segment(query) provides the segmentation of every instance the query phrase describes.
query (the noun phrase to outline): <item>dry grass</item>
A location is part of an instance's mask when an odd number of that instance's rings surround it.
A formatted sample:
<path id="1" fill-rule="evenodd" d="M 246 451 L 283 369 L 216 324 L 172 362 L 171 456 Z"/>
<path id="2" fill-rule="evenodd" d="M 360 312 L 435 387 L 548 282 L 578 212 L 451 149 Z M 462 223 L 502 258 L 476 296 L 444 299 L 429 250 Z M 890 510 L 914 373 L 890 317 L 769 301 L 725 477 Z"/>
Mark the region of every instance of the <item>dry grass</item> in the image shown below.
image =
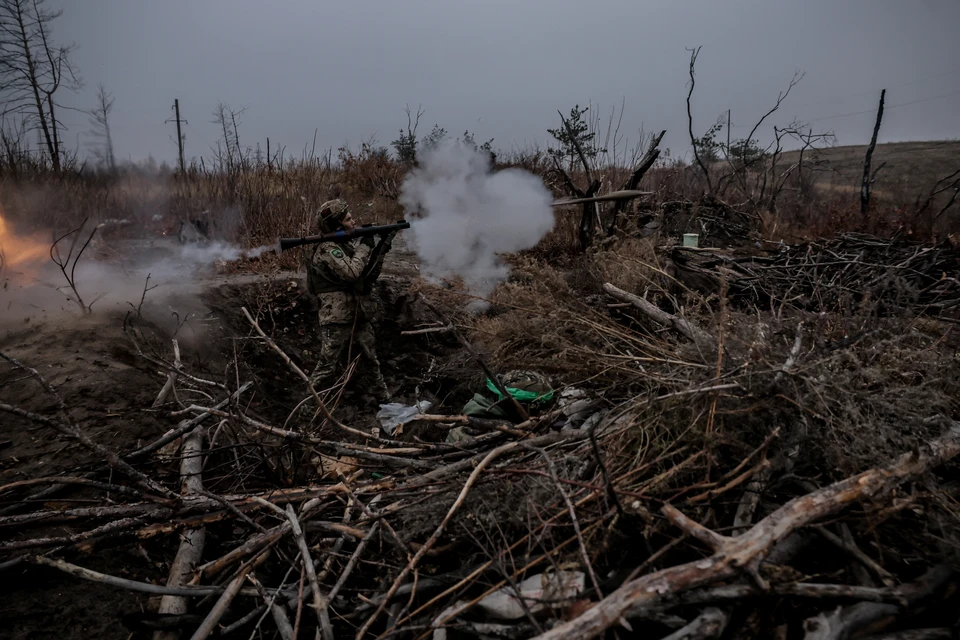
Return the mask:
<path id="1" fill-rule="evenodd" d="M 175 230 L 181 220 L 207 215 L 214 219 L 221 237 L 249 246 L 258 246 L 282 236 L 303 234 L 309 227 L 311 210 L 336 193 L 348 200 L 365 222 L 392 222 L 405 214 L 395 201 L 406 170 L 377 148 L 365 143 L 358 150 L 340 149 L 336 162 L 307 160 L 282 166 L 252 163 L 246 170 L 227 173 L 190 168 L 185 174 L 127 167 L 118 175 L 83 172 L 55 176 L 41 168 L 22 168 L 14 174 L 0 166 L 0 204 L 12 222 L 61 231 L 87 217 L 95 222 L 126 218 L 146 233 Z M 923 237 L 941 237 L 954 231 L 953 214 L 936 221 L 915 214 L 935 182 L 960 167 L 960 142 L 898 143 L 878 146 L 874 166 L 886 163 L 874 186 L 874 211 L 868 220 L 860 219 L 858 197 L 863 148 L 840 147 L 807 153 L 805 173 L 786 182 L 774 210 L 765 205 L 752 211 L 764 219 L 763 235 L 774 240 L 808 239 L 850 229 L 887 235 L 899 229 Z M 665 202 L 696 199 L 706 187 L 698 171 L 682 163 L 665 160 L 649 172 L 639 187 L 654 192 L 654 198 L 633 203 L 630 216 L 645 209 L 656 210 Z M 552 262 L 566 260 L 576 252 L 579 209 L 557 209 L 557 225 L 531 253 Z M 498 168 L 518 167 L 540 175 L 558 198 L 566 196 L 562 182 L 545 153 L 536 149 L 516 151 L 498 158 Z M 750 200 L 734 180 L 724 179 L 725 163 L 718 163 L 712 170 L 723 190 L 715 195 L 733 206 L 750 208 Z M 618 188 L 629 174 L 629 167 L 611 166 L 595 170 L 606 190 Z M 784 169 L 796 160 L 794 151 L 782 155 L 777 165 Z M 585 175 L 575 171 L 570 175 L 577 184 L 586 185 Z M 949 194 L 944 192 L 932 205 L 933 212 Z M 759 175 L 750 175 L 748 183 L 758 183 Z"/>

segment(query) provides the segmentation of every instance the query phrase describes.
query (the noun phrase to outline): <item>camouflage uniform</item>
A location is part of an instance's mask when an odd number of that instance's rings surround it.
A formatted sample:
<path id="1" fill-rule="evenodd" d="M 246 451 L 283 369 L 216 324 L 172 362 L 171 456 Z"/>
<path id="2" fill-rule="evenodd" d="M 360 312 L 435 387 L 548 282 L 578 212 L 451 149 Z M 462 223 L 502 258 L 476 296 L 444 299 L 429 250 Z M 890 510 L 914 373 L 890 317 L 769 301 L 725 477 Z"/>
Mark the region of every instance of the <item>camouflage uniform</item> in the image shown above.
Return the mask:
<path id="1" fill-rule="evenodd" d="M 317 244 L 307 260 L 307 288 L 319 301 L 318 319 L 322 339 L 318 361 L 310 377 L 311 382 L 319 393 L 337 382 L 339 364 L 353 360 L 359 348 L 366 361 L 366 369 L 372 378 L 370 392 L 378 401 L 384 402 L 390 397 L 381 371 L 375 348 L 375 336 L 372 323 L 376 315 L 376 304 L 371 295 L 374 283 L 379 276 L 384 258 L 391 245 L 392 236 L 388 236 L 374 247 L 372 238 L 345 242 L 325 242 Z M 348 211 L 346 203 L 341 200 L 334 200 L 321 205 L 321 232 L 334 231 Z"/>

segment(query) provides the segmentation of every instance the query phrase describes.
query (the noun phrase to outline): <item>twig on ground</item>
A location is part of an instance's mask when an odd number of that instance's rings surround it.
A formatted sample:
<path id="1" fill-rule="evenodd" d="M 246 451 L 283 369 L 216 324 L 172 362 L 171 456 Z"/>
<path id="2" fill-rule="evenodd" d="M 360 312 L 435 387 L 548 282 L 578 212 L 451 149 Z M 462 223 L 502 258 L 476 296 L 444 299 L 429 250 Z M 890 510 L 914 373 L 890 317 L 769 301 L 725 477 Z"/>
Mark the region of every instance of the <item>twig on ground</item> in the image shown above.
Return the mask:
<path id="1" fill-rule="evenodd" d="M 896 582 L 892 575 L 854 545 L 848 545 L 842 539 L 821 526 L 813 527 L 817 533 L 830 543 L 841 549 L 852 557 L 856 562 L 869 571 L 883 584 L 887 586 L 893 586 Z"/>
<path id="2" fill-rule="evenodd" d="M 666 312 L 640 297 L 625 291 L 609 283 L 604 283 L 603 288 L 605 292 L 614 297 L 630 303 L 649 317 L 661 325 L 672 328 L 685 337 L 704 348 L 714 344 L 714 339 L 710 334 L 684 319 Z"/>
<path id="3" fill-rule="evenodd" d="M 55 420 L 43 417 L 6 404 L 0 403 L 0 409 L 37 421 L 52 427 L 63 434 L 77 439 L 87 448 L 104 457 L 109 465 L 130 478 L 147 491 L 169 498 L 177 498 L 175 493 L 161 486 L 122 460 L 117 454 L 94 442 L 80 429 L 69 422 L 65 405 L 61 397 L 47 381 L 34 369 L 27 366 L 13 358 L 0 353 L 0 357 L 10 362 L 36 379 L 57 401 L 61 420 Z"/>
<path id="4" fill-rule="evenodd" d="M 79 578 L 127 590 L 156 595 L 168 595 L 193 597 L 222 593 L 225 587 L 213 585 L 190 585 L 171 587 L 136 581 L 108 575 L 85 568 L 57 559 L 48 558 L 44 556 L 34 556 L 29 559 L 31 563 L 52 567 Z M 250 589 L 245 591 L 241 590 L 240 595 L 258 595 L 256 590 Z"/>
<path id="5" fill-rule="evenodd" d="M 244 565 L 240 570 L 237 576 L 233 578 L 224 591 L 201 625 L 190 638 L 190 640 L 205 640 L 214 630 L 220 619 L 226 612 L 233 600 L 239 593 L 248 573 L 264 561 L 270 553 L 270 549 L 265 551 Z"/>
<path id="6" fill-rule="evenodd" d="M 321 629 L 324 640 L 335 640 L 329 615 L 328 602 L 321 592 L 311 554 L 305 539 L 303 531 L 292 506 L 288 504 L 286 508 L 286 516 L 290 522 L 295 539 L 301 555 L 301 561 L 305 569 L 312 591 L 313 606 Z"/>
<path id="7" fill-rule="evenodd" d="M 576 511 L 561 483 L 556 470 L 556 466 L 545 449 L 534 447 L 527 447 L 543 456 L 547 465 L 549 474 L 552 479 L 566 506 L 578 541 L 584 568 L 590 578 L 596 594 L 598 598 L 603 599 L 603 593 L 600 587 L 583 539 L 579 521 L 576 514 Z"/>
<path id="8" fill-rule="evenodd" d="M 212 415 L 211 413 L 203 412 L 193 418 L 185 421 L 167 433 L 157 440 L 123 457 L 130 459 L 137 459 L 162 448 L 167 444 L 188 433 L 197 427 L 205 420 Z M 253 382 L 246 382 L 228 398 L 215 405 L 213 409 L 220 410 L 227 406 L 230 402 L 236 401 L 242 393 L 252 386 Z"/>
<path id="9" fill-rule="evenodd" d="M 172 341 L 174 354 L 174 369 L 168 373 L 168 377 L 165 383 L 151 407 L 156 408 L 165 402 L 168 395 L 173 389 L 179 373 L 182 368 L 179 345 L 177 339 L 173 337 Z"/>
<path id="10" fill-rule="evenodd" d="M 441 321 L 445 323 L 464 348 L 470 353 L 496 388 L 513 412 L 523 421 L 530 420 L 529 414 L 514 396 L 509 393 L 500 380 L 492 371 L 480 355 L 460 332 L 456 330 L 451 322 L 424 296 L 420 294 L 420 299 Z"/>
<path id="11" fill-rule="evenodd" d="M 326 419 L 338 428 L 348 433 L 370 439 L 376 439 L 374 435 L 346 426 L 334 417 L 318 394 L 309 378 L 276 344 L 270 337 L 266 335 L 244 306 L 242 312 L 255 330 L 281 358 L 307 385 L 311 395 Z"/>
<path id="12" fill-rule="evenodd" d="M 365 622 L 357 632 L 356 639 L 361 640 L 407 576 L 418 564 L 424 555 L 432 548 L 444 531 L 449 522 L 462 505 L 467 495 L 484 469 L 498 457 L 504 453 L 517 447 L 517 443 L 511 443 L 497 448 L 488 453 L 476 467 L 466 481 L 458 496 L 437 528 L 427 541 L 410 560 L 394 581 L 387 593 L 383 601 L 375 611 Z"/>
<path id="13" fill-rule="evenodd" d="M 931 596 L 945 586 L 955 574 L 952 568 L 942 565 L 930 570 L 916 581 L 898 589 L 906 599 L 906 605 L 902 607 L 894 604 L 885 604 L 864 602 L 847 607 L 838 608 L 829 613 L 821 613 L 804 621 L 805 640 L 838 640 L 849 637 L 852 633 L 881 618 L 890 617 L 891 621 L 907 607 Z"/>
<path id="14" fill-rule="evenodd" d="M 366 547 L 377 532 L 380 522 L 378 521 L 373 523 L 367 534 L 359 543 L 339 578 L 326 597 L 328 602 L 332 602 L 337 596 L 354 569 L 359 559 Z"/>

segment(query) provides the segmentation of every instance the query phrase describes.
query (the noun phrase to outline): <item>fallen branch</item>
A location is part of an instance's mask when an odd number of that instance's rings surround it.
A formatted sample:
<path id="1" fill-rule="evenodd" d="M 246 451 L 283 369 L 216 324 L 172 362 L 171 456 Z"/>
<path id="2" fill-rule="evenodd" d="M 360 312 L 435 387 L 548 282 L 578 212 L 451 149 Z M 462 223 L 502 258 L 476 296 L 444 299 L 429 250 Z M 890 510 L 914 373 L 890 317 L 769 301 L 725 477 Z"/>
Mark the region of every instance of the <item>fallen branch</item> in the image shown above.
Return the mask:
<path id="1" fill-rule="evenodd" d="M 377 531 L 380 523 L 379 521 L 375 521 L 365 537 L 360 541 L 338 580 L 330 591 L 327 596 L 327 601 L 332 602 L 337 596 L 349 577 L 366 547 Z"/>
<path id="2" fill-rule="evenodd" d="M 172 339 L 174 354 L 174 369 L 169 372 L 165 383 L 151 407 L 155 408 L 164 403 L 167 397 L 172 390 L 182 367 L 180 356 L 180 351 L 177 338 Z"/>
<path id="3" fill-rule="evenodd" d="M 649 196 L 654 195 L 654 192 L 643 191 L 632 189 L 624 189 L 611 192 L 601 195 L 556 201 L 550 204 L 555 207 L 569 205 L 599 202 L 612 201 L 623 202 L 644 196 Z M 640 177 L 643 177 L 641 172 Z"/>
<path id="4" fill-rule="evenodd" d="M 894 577 L 853 544 L 847 544 L 844 540 L 822 527 L 817 527 L 816 530 L 824 539 L 846 552 L 857 562 L 875 576 L 879 581 L 887 586 L 891 586 L 896 583 Z"/>
<path id="5" fill-rule="evenodd" d="M 123 457 L 130 459 L 136 459 L 158 450 L 167 444 L 188 433 L 197 427 L 212 414 L 208 412 L 203 412 L 193 418 L 183 422 L 177 427 L 155 441 Z M 243 392 L 252 386 L 252 382 L 246 382 L 239 388 L 228 398 L 215 405 L 214 409 L 220 410 L 227 406 L 230 402 L 235 402 Z"/>
<path id="6" fill-rule="evenodd" d="M 759 586 L 767 586 L 757 573 L 758 566 L 777 543 L 796 530 L 864 498 L 876 501 L 887 497 L 899 485 L 960 454 L 960 424 L 954 423 L 942 437 L 930 443 L 925 454 L 908 453 L 887 467 L 875 468 L 792 500 L 759 522 L 747 532 L 734 538 L 722 536 L 691 521 L 668 504 L 663 507 L 664 514 L 676 525 L 692 536 L 711 546 L 716 553 L 707 558 L 672 567 L 629 581 L 578 617 L 537 636 L 543 640 L 553 640 L 596 637 L 616 624 L 630 608 L 652 606 L 686 591 L 718 581 L 733 578 L 745 569 Z"/>
<path id="7" fill-rule="evenodd" d="M 269 550 L 267 550 L 242 567 L 237 575 L 228 585 L 201 625 L 191 637 L 190 640 L 205 640 L 214 630 L 217 624 L 241 589 L 242 585 L 250 571 L 265 560 L 269 554 Z"/>
<path id="8" fill-rule="evenodd" d="M 497 389 L 507 404 L 520 420 L 525 421 L 530 419 L 529 414 L 516 398 L 508 392 L 500 380 L 490 369 L 485 361 L 461 333 L 454 328 L 452 323 L 424 296 L 420 294 L 420 298 L 424 303 L 440 320 L 450 327 L 453 334 L 479 365 L 489 379 Z"/>
<path id="9" fill-rule="evenodd" d="M 329 615 L 328 602 L 320 590 L 314 565 L 303 531 L 292 506 L 288 504 L 286 508 L 286 515 L 291 525 L 292 531 L 301 555 L 301 561 L 306 571 L 306 575 L 310 583 L 312 593 L 313 605 L 323 636 L 324 640 L 335 640 Z"/>
<path id="10" fill-rule="evenodd" d="M 773 471 L 772 465 L 766 464 L 761 467 L 753 478 L 746 484 L 744 493 L 738 506 L 735 516 L 733 534 L 738 535 L 747 531 L 753 522 L 754 515 L 759 504 L 761 495 Z"/>
<path id="11" fill-rule="evenodd" d="M 112 493 L 114 492 L 138 497 L 142 497 L 142 493 L 139 491 L 130 487 L 96 481 L 89 478 L 68 476 L 59 476 L 55 477 L 48 477 L 34 478 L 12 482 L 0 487 L 0 494 L 4 493 L 13 489 L 44 484 L 57 485 L 82 485 L 102 489 Z"/>
<path id="12" fill-rule="evenodd" d="M 4 403 L 0 403 L 0 410 L 27 418 L 50 427 L 65 435 L 76 439 L 87 448 L 104 457 L 109 465 L 132 480 L 140 487 L 153 494 L 158 494 L 168 498 L 177 498 L 176 494 L 155 482 L 123 461 L 117 454 L 94 442 L 84 433 L 73 425 L 33 413 Z"/>
<path id="13" fill-rule="evenodd" d="M 171 587 L 136 581 L 104 574 L 63 561 L 42 556 L 33 556 L 29 561 L 36 564 L 52 567 L 79 578 L 127 590 L 155 595 L 198 596 L 216 595 L 225 591 L 223 586 L 209 585 L 183 586 Z M 250 596 L 257 596 L 258 592 L 254 589 L 240 590 L 239 595 Z"/>
<path id="14" fill-rule="evenodd" d="M 915 629 L 869 636 L 864 640 L 953 640 L 957 637 L 952 630 L 947 628 L 930 628 L 926 629 Z"/>
<path id="15" fill-rule="evenodd" d="M 638 296 L 629 293 L 609 283 L 604 283 L 603 288 L 609 295 L 629 303 L 659 324 L 675 330 L 688 339 L 703 346 L 713 343 L 713 336 L 685 320 L 662 310 L 658 307 Z"/>
<path id="16" fill-rule="evenodd" d="M 683 593 L 674 598 L 667 598 L 657 605 L 632 608 L 624 617 L 628 619 L 643 619 L 655 617 L 667 610 L 679 606 L 720 604 L 741 601 L 750 598 L 796 598 L 810 600 L 866 602 L 904 605 L 908 602 L 901 588 L 882 588 L 854 586 L 839 584 L 799 583 L 773 585 L 767 590 L 761 590 L 756 585 L 744 583 L 725 586 L 697 589 Z"/>
<path id="17" fill-rule="evenodd" d="M 195 567 L 201 560 L 205 542 L 205 528 L 202 526 L 184 531 L 176 554 L 170 568 L 167 587 L 175 587 L 185 583 Z M 202 491 L 202 480 L 201 476 L 203 465 L 202 449 L 204 430 L 199 429 L 192 432 L 183 442 L 181 465 L 181 493 L 185 495 L 196 494 Z M 188 610 L 188 604 L 184 597 L 167 595 L 161 599 L 158 609 L 158 614 L 185 614 Z M 159 631 L 154 634 L 154 640 L 178 640 L 178 634 L 167 631 Z"/>
<path id="18" fill-rule="evenodd" d="M 446 333 L 452 331 L 453 327 L 450 325 L 445 326 L 424 328 L 422 329 L 401 331 L 399 335 L 419 335 L 435 333 Z"/>
<path id="19" fill-rule="evenodd" d="M 142 518 L 122 518 L 122 519 L 108 523 L 99 527 L 76 534 L 64 536 L 40 538 L 25 540 L 9 541 L 0 543 L 0 552 L 41 547 L 68 545 L 86 541 L 97 537 L 122 533 L 146 524 Z"/>

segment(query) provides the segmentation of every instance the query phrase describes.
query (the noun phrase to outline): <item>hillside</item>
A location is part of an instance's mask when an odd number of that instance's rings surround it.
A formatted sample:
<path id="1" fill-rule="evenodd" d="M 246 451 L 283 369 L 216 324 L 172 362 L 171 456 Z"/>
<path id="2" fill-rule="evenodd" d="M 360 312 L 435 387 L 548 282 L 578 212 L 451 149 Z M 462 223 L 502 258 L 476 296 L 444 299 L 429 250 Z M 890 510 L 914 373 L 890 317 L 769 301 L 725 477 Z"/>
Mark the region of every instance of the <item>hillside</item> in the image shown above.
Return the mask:
<path id="1" fill-rule="evenodd" d="M 878 144 L 874 153 L 872 163 L 873 170 L 884 165 L 877 176 L 874 193 L 905 202 L 914 202 L 918 196 L 925 197 L 936 182 L 960 169 L 960 141 L 956 140 L 918 141 Z M 818 186 L 840 190 L 859 190 L 867 146 L 863 145 L 839 146 L 817 152 L 814 157 L 819 176 Z M 784 167 L 794 163 L 799 159 L 799 151 L 791 151 L 783 154 Z"/>

